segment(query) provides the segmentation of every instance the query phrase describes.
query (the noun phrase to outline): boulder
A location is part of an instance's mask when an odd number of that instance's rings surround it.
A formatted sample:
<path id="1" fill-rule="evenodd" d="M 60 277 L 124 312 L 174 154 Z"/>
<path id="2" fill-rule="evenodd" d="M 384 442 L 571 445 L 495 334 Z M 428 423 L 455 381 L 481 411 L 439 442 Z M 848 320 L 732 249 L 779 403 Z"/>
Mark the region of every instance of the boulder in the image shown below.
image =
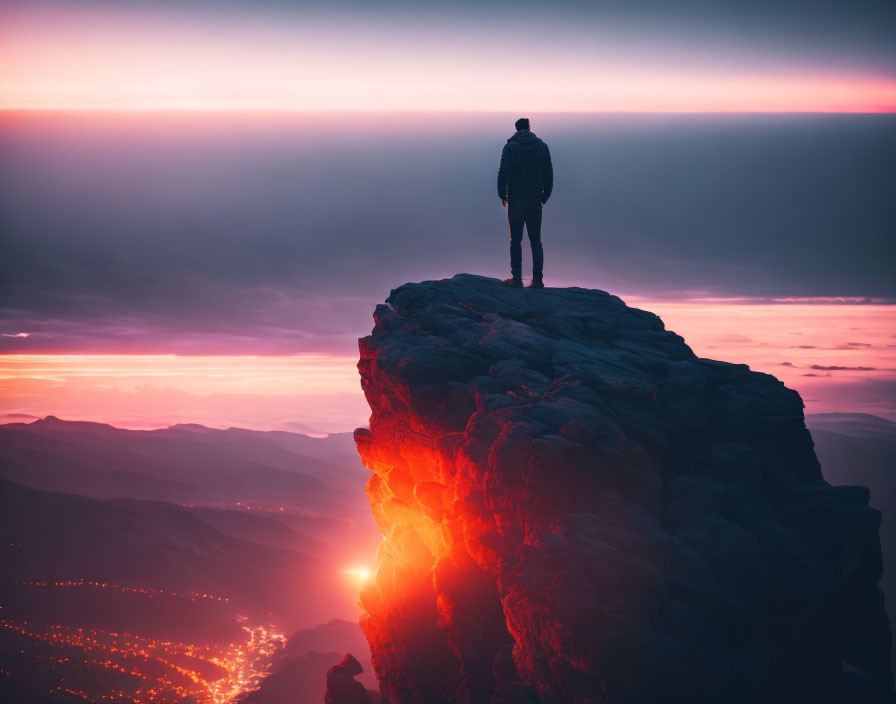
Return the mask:
<path id="1" fill-rule="evenodd" d="M 372 704 L 371 700 L 361 683 L 355 680 L 354 677 L 363 673 L 363 668 L 355 657 L 348 652 L 340 663 L 331 667 L 326 676 L 326 685 L 325 704 Z"/>

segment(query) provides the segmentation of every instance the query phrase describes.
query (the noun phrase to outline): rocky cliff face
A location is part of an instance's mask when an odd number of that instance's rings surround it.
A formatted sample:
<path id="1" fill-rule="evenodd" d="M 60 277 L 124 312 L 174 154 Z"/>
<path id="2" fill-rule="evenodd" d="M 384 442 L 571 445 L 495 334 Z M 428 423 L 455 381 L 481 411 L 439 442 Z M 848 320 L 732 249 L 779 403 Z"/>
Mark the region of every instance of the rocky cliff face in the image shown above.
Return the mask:
<path id="1" fill-rule="evenodd" d="M 460 274 L 452 279 L 401 286 L 376 310 L 373 333 L 360 341 L 362 385 L 372 410 L 370 428 L 356 431 L 357 446 L 372 475 L 366 489 L 384 539 L 377 556 L 376 579 L 362 592 L 363 622 L 385 702 L 816 702 L 885 700 L 893 683 L 888 669 L 890 638 L 881 591 L 880 514 L 869 507 L 867 489 L 831 486 L 823 480 L 804 421 L 800 396 L 773 377 L 736 364 L 700 359 L 653 314 L 628 307 L 613 295 L 584 289 L 508 290 L 492 279 Z"/>

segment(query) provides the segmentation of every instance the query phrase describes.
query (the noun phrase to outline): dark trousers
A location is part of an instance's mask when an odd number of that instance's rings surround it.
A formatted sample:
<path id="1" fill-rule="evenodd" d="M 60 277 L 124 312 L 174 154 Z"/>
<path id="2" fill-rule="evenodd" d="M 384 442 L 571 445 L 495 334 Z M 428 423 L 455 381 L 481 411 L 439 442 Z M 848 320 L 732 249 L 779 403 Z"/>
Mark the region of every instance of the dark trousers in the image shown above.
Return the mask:
<path id="1" fill-rule="evenodd" d="M 521 277 L 522 271 L 522 250 L 521 245 L 524 225 L 532 248 L 533 272 L 533 278 L 540 280 L 543 275 L 543 252 L 541 240 L 542 210 L 541 203 L 523 202 L 511 202 L 508 207 L 508 217 L 510 233 L 510 245 L 511 273 L 513 277 Z"/>

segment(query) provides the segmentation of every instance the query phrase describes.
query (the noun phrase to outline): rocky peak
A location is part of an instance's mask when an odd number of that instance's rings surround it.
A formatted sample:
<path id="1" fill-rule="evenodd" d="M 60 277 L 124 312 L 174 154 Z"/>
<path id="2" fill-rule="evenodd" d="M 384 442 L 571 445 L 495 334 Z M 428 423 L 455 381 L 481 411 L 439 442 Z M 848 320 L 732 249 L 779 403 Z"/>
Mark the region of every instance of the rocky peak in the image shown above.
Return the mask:
<path id="1" fill-rule="evenodd" d="M 698 358 L 656 315 L 632 308 L 605 292 L 577 288 L 537 290 L 504 288 L 494 279 L 462 274 L 451 279 L 403 285 L 375 310 L 373 333 L 360 341 L 362 385 L 371 409 L 370 428 L 355 431 L 359 453 L 372 474 L 366 489 L 384 539 L 377 556 L 376 579 L 362 591 L 363 625 L 385 702 L 752 702 L 884 700 L 893 686 L 889 668 L 890 635 L 878 582 L 882 571 L 878 512 L 868 507 L 867 489 L 831 486 L 822 479 L 798 394 L 773 377 L 736 364 Z"/>

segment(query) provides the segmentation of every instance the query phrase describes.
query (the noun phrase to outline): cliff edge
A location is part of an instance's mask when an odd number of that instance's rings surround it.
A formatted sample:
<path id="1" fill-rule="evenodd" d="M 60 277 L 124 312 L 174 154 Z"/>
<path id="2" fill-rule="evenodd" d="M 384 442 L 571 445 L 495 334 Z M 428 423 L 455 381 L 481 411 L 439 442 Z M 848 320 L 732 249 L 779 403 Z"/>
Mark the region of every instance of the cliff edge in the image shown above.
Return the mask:
<path id="1" fill-rule="evenodd" d="M 369 428 L 355 431 L 359 453 L 372 474 L 366 489 L 384 538 L 377 556 L 376 578 L 361 593 L 362 621 L 385 702 L 820 702 L 889 701 L 893 681 L 889 671 L 890 633 L 878 584 L 881 574 L 880 513 L 868 507 L 869 493 L 863 487 L 833 487 L 823 481 L 797 393 L 773 377 L 740 365 L 698 358 L 659 318 L 601 291 L 576 288 L 535 290 L 502 288 L 495 279 L 461 274 L 451 279 L 403 285 L 375 310 L 373 334 L 360 340 L 362 385 L 372 412 Z"/>

